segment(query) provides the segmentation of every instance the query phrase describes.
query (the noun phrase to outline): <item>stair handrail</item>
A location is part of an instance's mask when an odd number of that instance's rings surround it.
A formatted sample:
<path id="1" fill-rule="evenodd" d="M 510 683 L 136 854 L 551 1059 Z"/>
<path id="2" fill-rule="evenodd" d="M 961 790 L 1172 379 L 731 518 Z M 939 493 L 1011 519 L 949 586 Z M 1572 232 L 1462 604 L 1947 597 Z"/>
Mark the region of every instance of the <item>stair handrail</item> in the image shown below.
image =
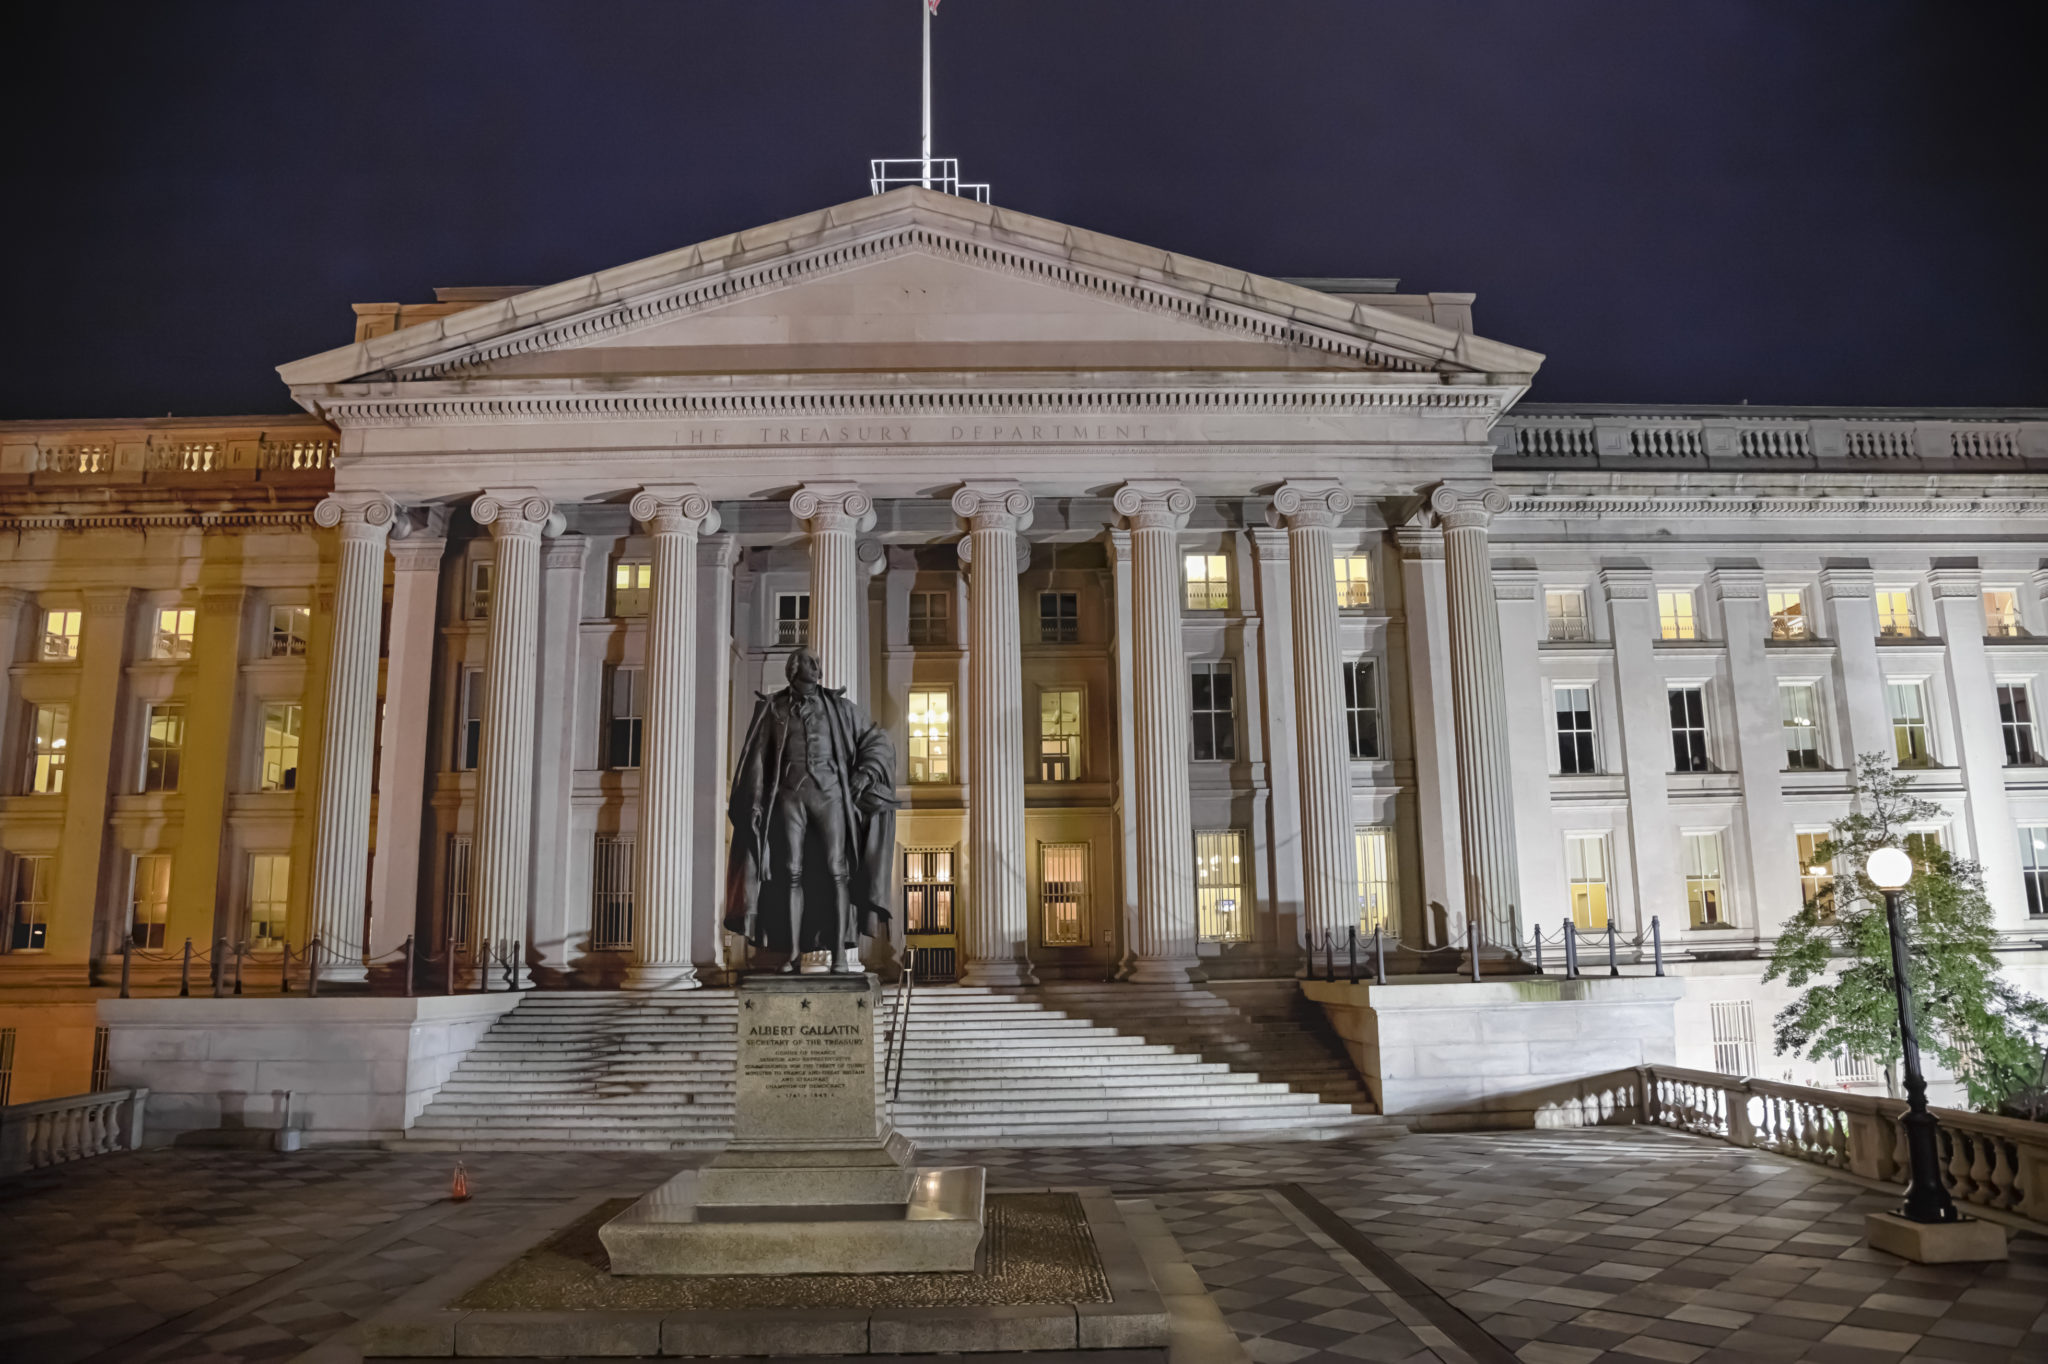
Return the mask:
<path id="1" fill-rule="evenodd" d="M 888 1100 L 893 1107 L 900 1088 L 916 972 L 915 964 L 918 948 L 906 945 L 904 959 L 885 1058 L 884 1082 L 888 1089 Z"/>

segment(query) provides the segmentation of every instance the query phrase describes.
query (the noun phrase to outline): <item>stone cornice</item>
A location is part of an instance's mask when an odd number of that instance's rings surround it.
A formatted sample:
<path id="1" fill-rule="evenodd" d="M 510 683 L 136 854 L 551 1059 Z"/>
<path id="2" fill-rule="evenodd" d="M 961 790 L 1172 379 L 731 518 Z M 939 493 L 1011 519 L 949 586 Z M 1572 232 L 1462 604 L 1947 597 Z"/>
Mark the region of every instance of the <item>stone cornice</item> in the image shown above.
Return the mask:
<path id="1" fill-rule="evenodd" d="M 204 531 L 243 531 L 265 529 L 311 529 L 314 523 L 310 508 L 291 510 L 276 509 L 217 511 L 194 510 L 75 512 L 55 510 L 0 516 L 0 532 L 58 531 L 73 532 L 127 529 L 194 529 Z"/>
<path id="2" fill-rule="evenodd" d="M 1659 496 L 1652 494 L 1514 496 L 1506 514 L 1509 518 L 1572 519 L 1694 519 L 1699 518 L 1840 519 L 2048 518 L 2048 496 L 1921 497 L 1778 497 L 1750 494 L 1704 496 L 1696 493 L 1686 496 Z"/>

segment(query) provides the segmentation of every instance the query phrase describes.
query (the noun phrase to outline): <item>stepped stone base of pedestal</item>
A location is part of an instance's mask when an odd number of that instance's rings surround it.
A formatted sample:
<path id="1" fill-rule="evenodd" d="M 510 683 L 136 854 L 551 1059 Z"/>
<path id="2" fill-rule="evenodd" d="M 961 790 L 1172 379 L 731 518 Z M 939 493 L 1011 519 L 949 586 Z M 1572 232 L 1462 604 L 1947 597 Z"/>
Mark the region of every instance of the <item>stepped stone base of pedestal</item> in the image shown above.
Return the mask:
<path id="1" fill-rule="evenodd" d="M 1866 1240 L 1871 1247 L 1917 1263 L 1928 1264 L 2004 1261 L 2008 1259 L 2006 1229 L 1995 1223 L 1967 1217 L 1952 1223 L 1919 1223 L 1893 1213 L 1880 1213 L 1866 1215 Z"/>
<path id="2" fill-rule="evenodd" d="M 752 1206 L 706 1203 L 699 1198 L 699 1172 L 679 1174 L 603 1226 L 599 1233 L 615 1275 L 692 1275 L 946 1272 L 972 1270 L 983 1235 L 984 1168 L 976 1167 L 921 1167 L 911 1171 L 909 1197 L 905 1203 L 763 1204 Z"/>

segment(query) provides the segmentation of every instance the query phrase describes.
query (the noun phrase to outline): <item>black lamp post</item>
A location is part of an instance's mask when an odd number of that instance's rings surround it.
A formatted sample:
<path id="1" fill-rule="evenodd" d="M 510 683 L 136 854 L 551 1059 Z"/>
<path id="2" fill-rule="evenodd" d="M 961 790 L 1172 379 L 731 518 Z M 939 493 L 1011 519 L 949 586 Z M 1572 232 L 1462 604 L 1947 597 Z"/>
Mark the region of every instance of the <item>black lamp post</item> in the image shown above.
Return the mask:
<path id="1" fill-rule="evenodd" d="M 1900 1120 L 1906 1132 L 1910 1179 L 1900 1216 L 1917 1223 L 1951 1223 L 1961 1220 L 1941 1178 L 1936 1120 L 1927 1108 L 1925 1081 L 1921 1069 L 1908 971 L 1908 957 L 1898 893 L 1910 879 L 1913 869 L 1911 857 L 1901 849 L 1886 847 L 1871 852 L 1865 872 L 1884 895 L 1893 965 L 1908 1111 Z"/>

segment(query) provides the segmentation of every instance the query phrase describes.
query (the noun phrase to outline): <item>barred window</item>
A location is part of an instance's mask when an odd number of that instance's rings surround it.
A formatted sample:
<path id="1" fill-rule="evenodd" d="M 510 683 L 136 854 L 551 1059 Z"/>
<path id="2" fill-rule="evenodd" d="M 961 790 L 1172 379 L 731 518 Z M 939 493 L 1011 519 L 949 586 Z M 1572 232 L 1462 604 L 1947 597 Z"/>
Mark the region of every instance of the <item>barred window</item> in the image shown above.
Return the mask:
<path id="1" fill-rule="evenodd" d="M 1711 1022 L 1716 1071 L 1732 1076 L 1748 1076 L 1754 1071 L 1754 1029 L 1752 1005 L 1749 999 L 1714 1001 L 1710 1003 Z"/>
<path id="2" fill-rule="evenodd" d="M 950 848 L 907 848 L 904 852 L 904 871 L 906 932 L 922 934 L 947 934 L 953 932 L 954 850 Z"/>
<path id="3" fill-rule="evenodd" d="M 1250 939 L 1250 902 L 1246 893 L 1245 838 L 1239 830 L 1198 831 L 1195 836 L 1198 928 L 1203 941 L 1241 941 Z"/>
<path id="4" fill-rule="evenodd" d="M 634 940 L 634 878 L 635 840 L 599 833 L 594 839 L 592 887 L 591 946 L 592 950 L 613 950 L 630 948 Z"/>
<path id="5" fill-rule="evenodd" d="M 470 930 L 471 881 L 473 841 L 470 835 L 451 835 L 447 838 L 444 871 L 444 920 L 449 942 L 468 942 Z"/>
<path id="6" fill-rule="evenodd" d="M 1086 846 L 1082 844 L 1042 844 L 1040 848 L 1040 900 L 1042 941 L 1049 946 L 1079 946 L 1087 943 L 1085 915 L 1086 891 Z"/>

